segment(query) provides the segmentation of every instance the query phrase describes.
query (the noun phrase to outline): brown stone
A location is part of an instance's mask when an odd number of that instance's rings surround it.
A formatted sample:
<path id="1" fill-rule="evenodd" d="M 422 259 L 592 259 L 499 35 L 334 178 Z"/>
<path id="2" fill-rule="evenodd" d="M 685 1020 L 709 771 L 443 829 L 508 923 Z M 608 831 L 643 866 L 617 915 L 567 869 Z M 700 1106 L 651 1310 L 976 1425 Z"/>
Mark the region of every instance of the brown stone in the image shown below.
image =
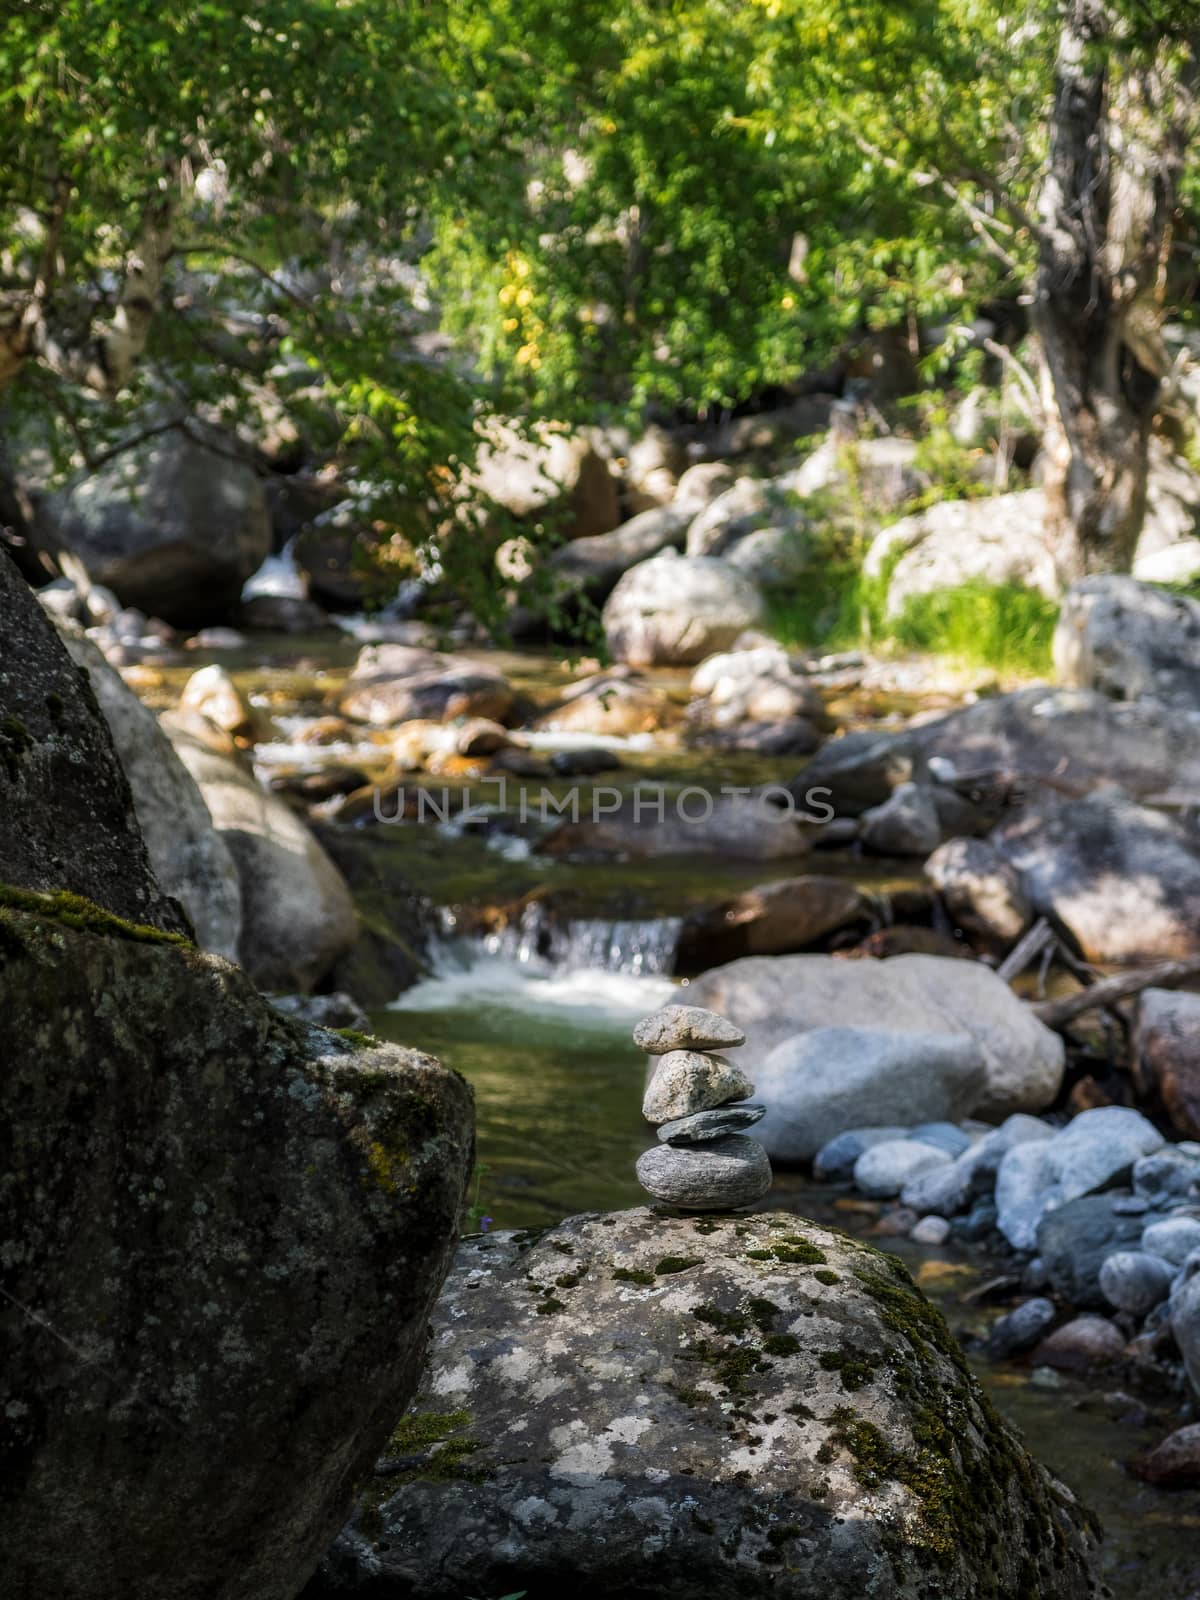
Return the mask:
<path id="1" fill-rule="evenodd" d="M 1140 998 L 1135 1036 L 1135 1081 L 1143 1097 L 1159 1097 L 1175 1129 L 1184 1138 L 1200 1138 L 1200 995 L 1159 989 L 1147 989 Z"/>
<path id="2" fill-rule="evenodd" d="M 695 971 L 750 955 L 771 955 L 811 948 L 831 933 L 852 923 L 865 921 L 869 913 L 866 900 L 851 881 L 830 876 L 806 875 L 757 886 L 717 905 L 692 913 L 685 921 L 680 940 L 678 967 L 683 972 Z"/>
<path id="3" fill-rule="evenodd" d="M 1159 1487 L 1189 1487 L 1200 1483 L 1200 1424 L 1191 1424 L 1175 1430 L 1157 1445 L 1138 1456 L 1130 1464 L 1130 1470 L 1137 1476 Z"/>
<path id="4" fill-rule="evenodd" d="M 1124 1335 L 1109 1319 L 1094 1315 L 1081 1315 L 1055 1330 L 1035 1348 L 1032 1358 L 1033 1364 L 1073 1372 L 1087 1372 L 1111 1366 L 1124 1357 L 1126 1342 Z"/>

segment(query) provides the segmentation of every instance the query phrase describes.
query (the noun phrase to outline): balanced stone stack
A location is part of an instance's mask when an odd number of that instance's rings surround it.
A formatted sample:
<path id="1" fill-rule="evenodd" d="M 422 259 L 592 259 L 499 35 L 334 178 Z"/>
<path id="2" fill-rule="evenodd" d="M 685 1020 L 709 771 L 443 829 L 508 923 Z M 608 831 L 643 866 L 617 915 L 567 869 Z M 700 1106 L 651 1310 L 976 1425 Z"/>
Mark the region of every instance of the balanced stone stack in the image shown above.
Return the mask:
<path id="1" fill-rule="evenodd" d="M 655 1199 L 689 1211 L 725 1211 L 754 1204 L 769 1190 L 773 1176 L 767 1152 L 759 1142 L 742 1134 L 764 1115 L 764 1107 L 746 1103 L 755 1088 L 740 1069 L 715 1051 L 744 1045 L 746 1035 L 719 1014 L 696 1007 L 668 1006 L 644 1019 L 633 1032 L 634 1043 L 657 1060 L 643 1102 L 643 1117 L 657 1127 L 658 1144 L 644 1153 L 637 1163 L 638 1182 Z"/>

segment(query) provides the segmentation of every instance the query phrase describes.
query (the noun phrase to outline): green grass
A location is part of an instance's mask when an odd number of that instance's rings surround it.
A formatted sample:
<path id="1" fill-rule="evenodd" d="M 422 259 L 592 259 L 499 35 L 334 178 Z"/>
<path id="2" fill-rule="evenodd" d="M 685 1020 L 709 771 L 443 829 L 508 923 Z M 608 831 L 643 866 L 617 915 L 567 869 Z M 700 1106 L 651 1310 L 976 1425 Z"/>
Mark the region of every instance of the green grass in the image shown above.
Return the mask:
<path id="1" fill-rule="evenodd" d="M 995 585 L 979 582 L 911 598 L 898 616 L 886 617 L 884 608 L 888 574 L 868 583 L 856 568 L 848 564 L 828 567 L 805 584 L 804 591 L 777 599 L 768 614 L 768 630 L 787 647 L 834 651 L 890 644 L 900 649 L 944 656 L 971 666 L 986 667 L 1006 675 L 1045 676 L 1051 669 L 1051 644 L 1059 607 L 1036 591 L 1017 585 Z"/>
<path id="2" fill-rule="evenodd" d="M 899 616 L 886 623 L 889 637 L 904 648 L 942 654 L 973 665 L 990 667 L 1000 672 L 1037 676 L 1050 672 L 1052 640 L 1059 606 L 1038 592 L 1019 585 L 992 585 L 979 582 L 910 599 Z"/>

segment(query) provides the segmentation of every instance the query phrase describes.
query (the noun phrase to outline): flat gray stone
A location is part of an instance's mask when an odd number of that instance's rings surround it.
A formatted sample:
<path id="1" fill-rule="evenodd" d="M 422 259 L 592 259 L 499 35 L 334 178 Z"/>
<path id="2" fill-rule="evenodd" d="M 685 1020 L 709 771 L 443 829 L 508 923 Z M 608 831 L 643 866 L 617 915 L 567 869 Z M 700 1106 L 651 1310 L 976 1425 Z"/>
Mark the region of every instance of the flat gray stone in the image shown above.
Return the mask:
<path id="1" fill-rule="evenodd" d="M 698 1113 L 666 1123 L 659 1127 L 657 1135 L 660 1142 L 678 1146 L 686 1146 L 706 1143 L 741 1131 L 756 1124 L 766 1112 L 762 1105 L 736 1104 Z"/>
<path id="2" fill-rule="evenodd" d="M 719 1055 L 686 1050 L 675 1050 L 661 1057 L 647 1086 L 643 1103 L 643 1117 L 656 1125 L 679 1119 L 735 1101 L 745 1100 L 754 1093 L 754 1086 L 744 1074 Z"/>
<path id="3" fill-rule="evenodd" d="M 662 1055 L 679 1050 L 709 1050 L 715 1048 L 732 1048 L 745 1043 L 745 1033 L 716 1012 L 697 1007 L 670 1005 L 644 1018 L 634 1030 L 633 1039 L 636 1046 L 651 1055 Z"/>
<path id="4" fill-rule="evenodd" d="M 636 1169 L 639 1182 L 655 1199 L 690 1211 L 723 1211 L 749 1205 L 764 1197 L 771 1185 L 772 1171 L 765 1149 L 755 1139 L 734 1135 L 694 1148 L 657 1144 L 639 1158 Z"/>

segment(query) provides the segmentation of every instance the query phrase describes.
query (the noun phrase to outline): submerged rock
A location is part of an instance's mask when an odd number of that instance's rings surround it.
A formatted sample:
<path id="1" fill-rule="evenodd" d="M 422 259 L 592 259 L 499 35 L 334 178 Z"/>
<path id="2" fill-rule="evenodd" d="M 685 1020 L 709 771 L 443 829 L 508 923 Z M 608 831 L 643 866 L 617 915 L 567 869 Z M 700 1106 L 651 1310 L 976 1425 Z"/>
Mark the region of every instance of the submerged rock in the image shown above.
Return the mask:
<path id="1" fill-rule="evenodd" d="M 956 1600 L 1027 1591 L 1066 1600 L 1100 1596 L 1086 1519 L 1068 1492 L 1031 1459 L 986 1401 L 941 1318 L 893 1260 L 788 1214 L 678 1221 L 644 1210 L 576 1217 L 541 1235 L 493 1235 L 465 1242 L 436 1312 L 436 1332 L 419 1398 L 386 1449 L 357 1513 L 326 1559 L 304 1600 L 358 1595 L 364 1600 L 452 1600 L 524 1590 L 538 1600 L 569 1593 L 583 1600 L 773 1595 L 783 1600 L 862 1598 Z"/>
<path id="2" fill-rule="evenodd" d="M 235 966 L 93 910 L 87 927 L 74 906 L 65 914 L 0 910 L 0 1236 L 4 1244 L 0 1312 L 0 1499 L 0 1563 L 6 1594 L 84 1600 L 117 1593 L 129 1600 L 292 1600 L 342 1519 L 354 1485 L 415 1386 L 429 1310 L 454 1240 L 472 1157 L 472 1102 L 466 1084 L 425 1055 L 298 1025 L 276 1013 Z"/>

